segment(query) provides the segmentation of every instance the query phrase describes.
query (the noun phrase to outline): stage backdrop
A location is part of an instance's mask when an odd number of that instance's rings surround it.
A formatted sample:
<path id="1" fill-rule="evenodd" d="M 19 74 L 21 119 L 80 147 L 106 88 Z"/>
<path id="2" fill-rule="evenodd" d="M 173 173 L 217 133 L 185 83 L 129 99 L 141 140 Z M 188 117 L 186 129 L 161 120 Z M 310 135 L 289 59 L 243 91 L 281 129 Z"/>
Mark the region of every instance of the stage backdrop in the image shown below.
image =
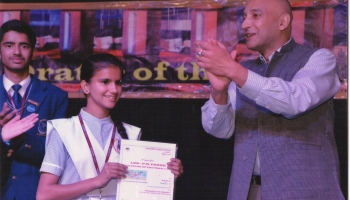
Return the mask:
<path id="1" fill-rule="evenodd" d="M 69 92 L 69 98 L 85 97 L 78 86 L 82 60 L 89 55 L 101 52 L 107 52 L 115 55 L 123 60 L 126 64 L 126 75 L 123 87 L 123 98 L 209 98 L 209 82 L 204 70 L 198 67 L 195 58 L 195 48 L 194 41 L 212 38 L 217 39 L 226 46 L 229 51 L 237 50 L 237 61 L 256 58 L 259 53 L 251 51 L 246 48 L 244 35 L 241 27 L 245 2 L 237 0 L 223 1 L 208 0 L 210 1 L 139 1 L 67 3 L 0 3 L 0 24 L 12 19 L 19 19 L 27 22 L 36 31 L 38 56 L 31 65 L 30 71 L 40 79 L 54 84 Z M 331 50 L 337 58 L 337 68 L 339 77 L 343 84 L 343 88 L 337 98 L 347 98 L 347 2 L 335 0 L 325 1 L 301 1 L 292 1 L 294 19 L 293 24 L 293 37 L 299 43 L 314 47 L 322 47 Z"/>

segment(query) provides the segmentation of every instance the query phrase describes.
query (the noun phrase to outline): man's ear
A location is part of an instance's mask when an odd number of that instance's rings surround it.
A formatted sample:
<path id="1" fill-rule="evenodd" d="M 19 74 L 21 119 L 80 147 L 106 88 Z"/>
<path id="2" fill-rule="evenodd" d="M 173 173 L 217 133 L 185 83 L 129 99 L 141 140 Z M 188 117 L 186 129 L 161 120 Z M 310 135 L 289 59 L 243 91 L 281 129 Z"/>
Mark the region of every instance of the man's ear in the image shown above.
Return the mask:
<path id="1" fill-rule="evenodd" d="M 282 31 L 284 30 L 290 25 L 291 19 L 290 15 L 287 13 L 285 13 L 281 15 L 279 19 L 279 30 Z"/>
<path id="2" fill-rule="evenodd" d="M 82 80 L 80 84 L 82 89 L 84 93 L 85 94 L 89 94 L 89 84 L 84 80 Z"/>

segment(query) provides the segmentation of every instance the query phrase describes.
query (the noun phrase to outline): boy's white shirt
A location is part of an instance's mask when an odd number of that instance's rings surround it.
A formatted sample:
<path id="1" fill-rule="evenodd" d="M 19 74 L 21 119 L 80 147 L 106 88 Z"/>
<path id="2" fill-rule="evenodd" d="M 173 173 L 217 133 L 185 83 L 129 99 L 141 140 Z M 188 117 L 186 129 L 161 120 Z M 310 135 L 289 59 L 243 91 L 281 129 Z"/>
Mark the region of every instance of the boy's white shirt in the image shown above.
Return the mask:
<path id="1" fill-rule="evenodd" d="M 47 126 L 47 133 L 51 133 L 52 129 L 56 129 L 57 132 L 60 136 L 80 176 L 81 180 L 85 180 L 91 178 L 96 177 L 97 173 L 95 167 L 92 156 L 80 123 L 78 116 L 75 116 L 67 119 L 63 119 L 49 120 Z M 87 125 L 85 125 L 86 130 L 94 151 L 99 168 L 100 172 L 105 164 L 105 160 L 108 150 L 112 134 L 109 134 L 107 142 L 103 150 L 93 135 Z M 141 129 L 135 126 L 123 123 L 124 127 L 126 130 L 129 140 L 139 140 L 141 136 Z M 117 179 L 111 179 L 111 181 L 102 189 L 101 194 L 103 196 L 112 196 L 116 195 Z M 113 147 L 108 162 L 119 162 L 119 155 Z M 86 194 L 88 196 L 100 196 L 100 190 L 96 189 Z M 46 139 L 46 146 L 48 142 Z"/>

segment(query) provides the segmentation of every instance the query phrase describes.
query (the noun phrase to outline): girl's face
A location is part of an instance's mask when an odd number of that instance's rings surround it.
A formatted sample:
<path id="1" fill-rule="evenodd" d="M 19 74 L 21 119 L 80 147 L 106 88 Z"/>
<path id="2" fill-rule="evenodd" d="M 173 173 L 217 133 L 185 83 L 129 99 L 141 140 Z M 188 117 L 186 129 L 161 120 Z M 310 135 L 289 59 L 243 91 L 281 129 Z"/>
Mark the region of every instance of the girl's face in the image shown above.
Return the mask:
<path id="1" fill-rule="evenodd" d="M 122 92 L 122 74 L 120 68 L 113 66 L 108 67 L 97 70 L 94 75 L 91 79 L 89 83 L 82 81 L 82 86 L 83 90 L 87 93 L 87 105 L 86 110 L 92 114 L 97 114 L 94 116 L 99 116 L 108 115 L 111 108 L 113 108 L 119 99 Z"/>

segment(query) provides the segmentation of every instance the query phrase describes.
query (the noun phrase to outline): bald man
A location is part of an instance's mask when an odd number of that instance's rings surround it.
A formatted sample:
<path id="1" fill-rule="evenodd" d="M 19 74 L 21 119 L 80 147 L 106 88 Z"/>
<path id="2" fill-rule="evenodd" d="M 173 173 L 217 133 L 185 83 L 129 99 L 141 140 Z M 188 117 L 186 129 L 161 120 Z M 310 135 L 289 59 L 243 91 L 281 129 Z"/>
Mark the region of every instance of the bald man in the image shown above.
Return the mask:
<path id="1" fill-rule="evenodd" d="M 240 63 L 235 62 L 235 52 L 229 53 L 225 47 L 218 41 L 211 39 L 207 41 L 196 41 L 197 64 L 205 69 L 211 84 L 211 96 L 202 108 L 202 123 L 205 131 L 216 137 L 226 139 L 234 136 L 234 158 L 227 200 L 233 200 L 258 199 L 271 200 L 303 199 L 308 200 L 340 200 L 344 199 L 340 186 L 338 153 L 334 137 L 334 121 L 333 98 L 340 88 L 340 83 L 335 69 L 337 60 L 329 50 L 305 47 L 296 43 L 291 36 L 291 23 L 293 18 L 290 3 L 286 0 L 249 0 L 246 5 L 244 12 L 244 20 L 242 25 L 246 38 L 246 44 L 249 49 L 260 52 L 260 58 Z"/>

